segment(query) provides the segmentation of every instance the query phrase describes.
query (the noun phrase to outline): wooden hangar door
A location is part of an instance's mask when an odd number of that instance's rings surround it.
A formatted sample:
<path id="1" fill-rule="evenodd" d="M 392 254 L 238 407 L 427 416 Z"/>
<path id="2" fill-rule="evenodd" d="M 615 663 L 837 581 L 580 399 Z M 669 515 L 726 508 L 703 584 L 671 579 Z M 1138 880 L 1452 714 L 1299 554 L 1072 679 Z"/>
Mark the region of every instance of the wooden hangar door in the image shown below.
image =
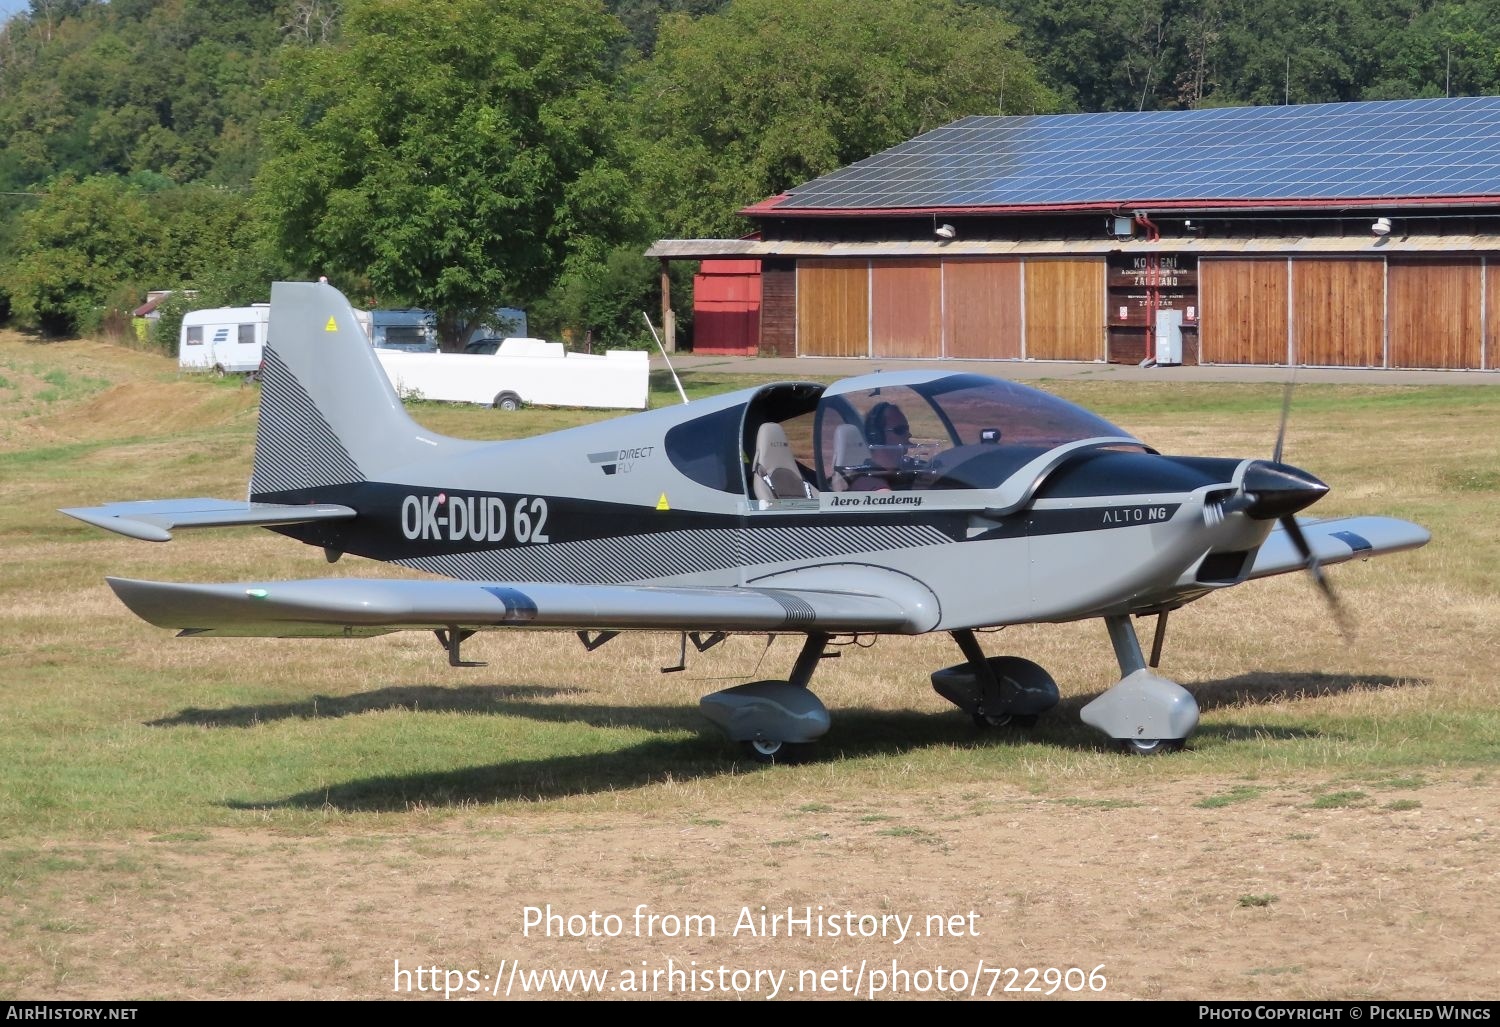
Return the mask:
<path id="1" fill-rule="evenodd" d="M 942 278 L 943 270 L 937 258 L 879 258 L 871 261 L 871 304 L 870 354 L 876 357 L 914 358 L 938 358 L 943 356 Z"/>
<path id="2" fill-rule="evenodd" d="M 1200 362 L 1205 363 L 1232 364 L 1286 364 L 1289 357 L 1288 262 L 1285 258 L 1263 259 L 1229 259 L 1204 257 L 1199 262 L 1200 334 Z"/>
<path id="3" fill-rule="evenodd" d="M 797 354 L 803 356 L 864 357 L 870 356 L 870 269 L 868 260 L 799 260 L 797 266 L 796 302 L 797 318 Z"/>
<path id="4" fill-rule="evenodd" d="M 1029 359 L 1085 361 L 1102 361 L 1105 357 L 1105 261 L 1101 258 L 1087 259 L 1028 259 L 1024 269 L 1024 291 L 1025 357 Z"/>
<path id="5" fill-rule="evenodd" d="M 1023 322 L 1022 315 L 1021 264 L 1019 260 L 949 259 L 943 263 L 943 323 L 947 357 L 963 359 L 1018 359 L 1022 357 Z"/>
<path id="6" fill-rule="evenodd" d="M 1388 366 L 1412 368 L 1479 369 L 1482 365 L 1483 328 L 1482 303 L 1482 267 L 1479 258 L 1416 259 L 1391 257 L 1389 262 L 1387 296 Z"/>
<path id="7" fill-rule="evenodd" d="M 1291 297 L 1293 358 L 1296 363 L 1309 366 L 1380 367 L 1384 365 L 1384 312 L 1385 266 L 1382 259 L 1338 258 L 1316 259 L 1295 258 L 1291 263 Z"/>

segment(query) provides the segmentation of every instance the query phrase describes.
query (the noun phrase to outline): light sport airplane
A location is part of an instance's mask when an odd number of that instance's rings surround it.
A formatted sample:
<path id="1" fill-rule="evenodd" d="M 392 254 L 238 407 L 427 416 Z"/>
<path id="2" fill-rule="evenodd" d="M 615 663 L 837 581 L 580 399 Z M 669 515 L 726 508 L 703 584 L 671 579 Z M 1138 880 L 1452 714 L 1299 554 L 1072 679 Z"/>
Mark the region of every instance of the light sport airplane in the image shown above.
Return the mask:
<path id="1" fill-rule="evenodd" d="M 1192 693 L 1156 674 L 1168 612 L 1223 588 L 1275 574 L 1309 569 L 1331 599 L 1322 566 L 1422 546 L 1430 536 L 1420 526 L 1390 518 L 1297 519 L 1328 487 L 1303 470 L 1273 460 L 1165 456 L 1079 406 L 1022 385 L 972 374 L 929 369 L 870 374 L 827 385 L 799 382 L 766 385 L 527 439 L 483 443 L 440 436 L 410 420 L 340 292 L 326 284 L 275 283 L 248 502 L 188 499 L 117 503 L 62 512 L 134 538 L 165 542 L 174 528 L 259 525 L 324 549 L 330 562 L 348 553 L 445 576 L 447 580 L 318 579 L 189 585 L 108 578 L 114 591 L 139 617 L 189 636 L 362 637 L 409 629 L 433 630 L 457 667 L 463 642 L 479 630 L 574 629 L 590 651 L 627 629 L 683 632 L 701 652 L 733 632 L 801 634 L 806 639 L 786 680 L 748 682 L 702 698 L 702 712 L 763 763 L 789 759 L 830 729 L 829 713 L 807 685 L 834 637 L 949 632 L 966 660 L 931 674 L 933 687 L 981 725 L 1028 724 L 1058 703 L 1058 686 L 1042 667 L 1018 657 L 984 655 L 975 629 L 1034 622 L 1103 620 L 1123 677 L 1082 709 L 1081 719 L 1126 750 L 1145 754 L 1180 748 L 1198 724 Z M 1149 665 L 1130 618 L 1155 614 L 1156 633 Z"/>

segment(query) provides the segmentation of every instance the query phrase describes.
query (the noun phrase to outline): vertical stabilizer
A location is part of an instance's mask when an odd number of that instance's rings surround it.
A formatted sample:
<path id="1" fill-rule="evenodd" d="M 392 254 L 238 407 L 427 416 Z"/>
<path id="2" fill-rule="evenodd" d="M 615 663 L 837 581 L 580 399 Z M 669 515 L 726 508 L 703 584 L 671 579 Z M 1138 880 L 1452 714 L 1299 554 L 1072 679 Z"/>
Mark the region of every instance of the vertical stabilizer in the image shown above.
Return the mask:
<path id="1" fill-rule="evenodd" d="M 409 418 L 344 295 L 327 283 L 273 283 L 250 498 L 263 501 L 307 501 L 309 490 L 360 482 L 421 458 L 431 458 L 445 440 L 421 428 Z"/>

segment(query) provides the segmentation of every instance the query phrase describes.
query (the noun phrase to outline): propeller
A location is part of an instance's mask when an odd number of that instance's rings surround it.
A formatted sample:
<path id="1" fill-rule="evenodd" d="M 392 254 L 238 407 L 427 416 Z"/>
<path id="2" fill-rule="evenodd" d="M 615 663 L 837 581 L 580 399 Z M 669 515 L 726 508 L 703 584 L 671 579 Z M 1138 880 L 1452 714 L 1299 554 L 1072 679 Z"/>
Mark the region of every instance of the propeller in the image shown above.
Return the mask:
<path id="1" fill-rule="evenodd" d="M 1244 473 L 1241 492 L 1223 505 L 1225 512 L 1240 512 L 1259 520 L 1276 520 L 1302 559 L 1304 566 L 1323 595 L 1335 622 L 1346 641 L 1353 640 L 1352 622 L 1300 527 L 1294 515 L 1326 494 L 1328 486 L 1312 475 L 1282 462 L 1295 379 L 1286 382 L 1279 428 L 1271 461 L 1252 461 Z"/>
<path id="2" fill-rule="evenodd" d="M 1323 594 L 1338 627 L 1346 642 L 1353 641 L 1353 625 L 1346 609 L 1338 597 L 1311 548 L 1293 514 L 1288 513 L 1280 517 L 1278 522 L 1304 560 L 1304 565 Z M 1276 443 L 1273 452 L 1273 463 L 1281 465 L 1295 382 L 1296 370 L 1295 365 L 1284 389 L 1282 410 Z"/>
<path id="3" fill-rule="evenodd" d="M 1293 515 L 1289 514 L 1280 518 L 1278 522 L 1304 560 L 1304 565 L 1323 594 L 1338 627 L 1346 642 L 1353 642 L 1353 625 L 1347 611 L 1338 597 Z"/>

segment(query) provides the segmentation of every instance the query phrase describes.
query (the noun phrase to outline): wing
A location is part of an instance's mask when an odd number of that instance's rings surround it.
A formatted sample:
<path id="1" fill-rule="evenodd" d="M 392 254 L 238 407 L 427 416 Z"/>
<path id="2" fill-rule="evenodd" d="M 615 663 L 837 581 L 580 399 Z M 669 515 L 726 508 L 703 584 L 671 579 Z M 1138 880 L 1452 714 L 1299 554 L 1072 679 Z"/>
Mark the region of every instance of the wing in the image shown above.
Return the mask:
<path id="1" fill-rule="evenodd" d="M 150 541 L 167 541 L 171 539 L 170 529 L 200 527 L 265 526 L 353 518 L 357 512 L 349 507 L 333 504 L 287 505 L 231 501 L 208 498 L 194 498 L 111 503 L 97 507 L 67 508 L 59 511 L 92 525 L 130 537 Z"/>
<path id="2" fill-rule="evenodd" d="M 1355 559 L 1419 548 L 1430 540 L 1430 534 L 1418 525 L 1392 518 L 1367 516 L 1325 520 L 1298 518 L 1298 523 L 1314 555 L 1322 566 Z M 1307 569 L 1306 563 L 1284 530 L 1278 525 L 1269 535 L 1258 551 L 1248 577 L 1252 579 Z"/>
<path id="3" fill-rule="evenodd" d="M 110 586 L 131 610 L 150 623 L 195 635 L 282 637 L 358 637 L 400 630 L 452 627 L 481 630 L 509 627 L 596 629 L 875 632 L 913 632 L 918 615 L 892 598 L 855 592 L 734 587 L 675 587 L 406 580 L 335 579 L 215 584 L 177 584 L 108 578 Z"/>

